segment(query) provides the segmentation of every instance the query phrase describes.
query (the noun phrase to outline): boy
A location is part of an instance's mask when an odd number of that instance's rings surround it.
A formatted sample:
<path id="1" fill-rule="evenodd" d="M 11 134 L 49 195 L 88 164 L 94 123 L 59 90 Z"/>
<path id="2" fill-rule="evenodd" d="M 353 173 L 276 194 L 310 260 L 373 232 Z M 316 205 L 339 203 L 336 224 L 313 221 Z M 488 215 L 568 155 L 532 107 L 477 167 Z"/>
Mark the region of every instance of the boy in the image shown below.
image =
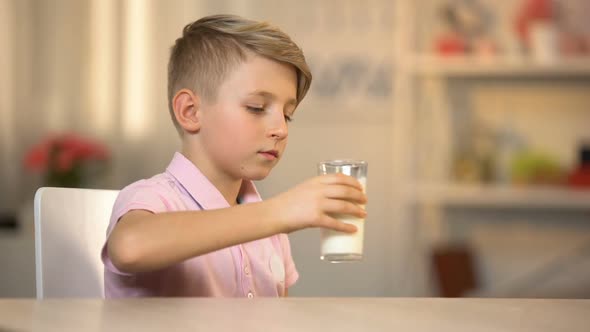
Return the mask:
<path id="1" fill-rule="evenodd" d="M 182 35 L 173 46 L 169 63 L 168 93 L 171 116 L 182 140 L 182 153 L 176 153 L 166 171 L 151 178 L 133 183 L 121 191 L 114 207 L 102 256 L 105 267 L 105 297 L 154 296 L 222 296 L 227 297 L 286 296 L 289 288 L 298 278 L 286 233 L 309 227 L 324 227 L 346 232 L 355 232 L 355 227 L 341 222 L 330 215 L 347 214 L 364 217 L 366 213 L 359 205 L 367 202 L 361 186 L 352 176 L 328 175 L 315 177 L 284 193 L 262 202 L 252 182 L 266 177 L 282 156 L 287 142 L 288 124 L 310 85 L 311 74 L 300 49 L 286 34 L 267 24 L 227 15 L 204 17 L 185 27 Z"/>

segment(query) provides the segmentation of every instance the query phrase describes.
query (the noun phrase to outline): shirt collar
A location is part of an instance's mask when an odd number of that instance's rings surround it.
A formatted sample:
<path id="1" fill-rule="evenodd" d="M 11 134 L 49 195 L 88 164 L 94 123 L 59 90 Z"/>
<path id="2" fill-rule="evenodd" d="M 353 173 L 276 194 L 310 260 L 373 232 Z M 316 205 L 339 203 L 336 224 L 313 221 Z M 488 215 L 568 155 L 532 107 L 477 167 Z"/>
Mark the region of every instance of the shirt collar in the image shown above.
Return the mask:
<path id="1" fill-rule="evenodd" d="M 187 191 L 194 200 L 205 210 L 229 207 L 228 203 L 219 191 L 196 166 L 181 153 L 176 152 L 166 171 L 176 179 Z M 261 201 L 260 196 L 251 180 L 243 180 L 238 196 L 238 201 L 242 204 Z"/>

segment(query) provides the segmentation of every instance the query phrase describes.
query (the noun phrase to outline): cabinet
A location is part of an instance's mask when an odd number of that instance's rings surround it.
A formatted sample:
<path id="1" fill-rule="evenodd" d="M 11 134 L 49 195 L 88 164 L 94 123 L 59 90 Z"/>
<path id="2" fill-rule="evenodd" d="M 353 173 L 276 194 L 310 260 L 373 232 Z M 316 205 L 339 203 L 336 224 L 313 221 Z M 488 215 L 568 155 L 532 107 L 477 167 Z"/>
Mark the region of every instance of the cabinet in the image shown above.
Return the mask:
<path id="1" fill-rule="evenodd" d="M 430 256 L 434 247 L 455 241 L 470 242 L 469 219 L 480 227 L 485 219 L 499 228 L 497 238 L 516 236 L 537 236 L 535 229 L 550 234 L 561 234 L 561 228 L 566 228 L 566 234 L 545 252 L 537 250 L 521 264 L 490 263 L 502 259 L 493 256 L 502 249 L 497 245 L 474 250 L 484 258 L 478 264 L 482 287 L 479 296 L 548 296 L 533 290 L 519 292 L 519 285 L 541 279 L 555 279 L 551 267 L 558 266 L 565 272 L 567 264 L 583 260 L 580 248 L 588 248 L 590 229 L 584 221 L 590 221 L 590 190 L 574 190 L 560 185 L 516 185 L 500 173 L 498 130 L 507 130 L 520 137 L 527 147 L 554 156 L 564 170 L 575 167 L 577 144 L 590 138 L 590 98 L 586 96 L 590 90 L 590 57 L 568 57 L 549 62 L 534 62 L 526 56 L 509 56 L 501 52 L 491 57 L 462 56 L 442 57 L 432 54 L 423 30 L 436 31 L 419 26 L 437 19 L 429 16 L 442 1 L 422 1 L 397 1 L 395 23 L 394 117 L 393 122 L 394 140 L 393 151 L 394 165 L 393 184 L 395 192 L 398 221 L 412 237 L 401 244 L 411 256 L 400 260 L 406 264 L 405 286 L 415 295 L 436 295 L 436 285 L 431 273 Z M 480 126 L 484 127 L 490 140 L 494 143 L 493 178 L 470 181 L 458 181 L 455 169 L 463 145 L 475 138 L 465 133 L 476 131 Z M 506 8 L 492 8 L 499 15 L 506 15 Z M 556 289 L 554 296 L 571 296 Z M 512 227 L 519 222 L 522 235 Z M 502 6 L 488 1 L 480 1 L 489 6 Z M 549 238 L 543 238 L 537 245 L 545 241 L 554 242 Z M 502 18 L 498 24 L 506 24 L 507 18 Z M 459 226 L 453 224 L 460 219 Z M 576 271 L 571 274 L 587 273 Z"/>

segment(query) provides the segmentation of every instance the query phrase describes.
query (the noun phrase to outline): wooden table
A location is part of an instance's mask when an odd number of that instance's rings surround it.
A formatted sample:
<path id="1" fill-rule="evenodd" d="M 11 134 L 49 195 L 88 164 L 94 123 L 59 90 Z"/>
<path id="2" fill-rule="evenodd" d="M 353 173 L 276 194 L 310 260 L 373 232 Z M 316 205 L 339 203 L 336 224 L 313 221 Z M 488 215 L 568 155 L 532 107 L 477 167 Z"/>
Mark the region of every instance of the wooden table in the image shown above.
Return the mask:
<path id="1" fill-rule="evenodd" d="M 590 331 L 590 300 L 473 299 L 389 298 L 299 298 L 277 299 L 179 299 L 164 298 L 160 299 L 129 299 L 125 300 L 75 299 L 36 300 L 32 299 L 0 299 L 0 332 L 35 331 L 181 331 L 338 331 L 435 331 L 439 332 L 482 331 L 568 331 Z"/>

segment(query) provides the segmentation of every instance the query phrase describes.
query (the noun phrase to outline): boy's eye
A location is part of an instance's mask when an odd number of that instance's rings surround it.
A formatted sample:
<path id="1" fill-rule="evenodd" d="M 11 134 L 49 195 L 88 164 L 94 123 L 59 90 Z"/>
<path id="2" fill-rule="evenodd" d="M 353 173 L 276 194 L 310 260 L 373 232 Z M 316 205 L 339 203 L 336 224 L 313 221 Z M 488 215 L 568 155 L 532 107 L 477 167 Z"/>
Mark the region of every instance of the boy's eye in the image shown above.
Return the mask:
<path id="1" fill-rule="evenodd" d="M 264 112 L 264 108 L 262 107 L 250 106 L 246 106 L 249 111 L 256 112 L 256 113 L 259 112 Z"/>
<path id="2" fill-rule="evenodd" d="M 253 106 L 248 106 L 247 104 L 246 109 L 249 111 L 255 113 L 261 113 L 266 111 L 267 110 L 263 107 Z M 292 115 L 284 114 L 284 117 L 285 121 L 289 122 L 293 121 Z"/>

